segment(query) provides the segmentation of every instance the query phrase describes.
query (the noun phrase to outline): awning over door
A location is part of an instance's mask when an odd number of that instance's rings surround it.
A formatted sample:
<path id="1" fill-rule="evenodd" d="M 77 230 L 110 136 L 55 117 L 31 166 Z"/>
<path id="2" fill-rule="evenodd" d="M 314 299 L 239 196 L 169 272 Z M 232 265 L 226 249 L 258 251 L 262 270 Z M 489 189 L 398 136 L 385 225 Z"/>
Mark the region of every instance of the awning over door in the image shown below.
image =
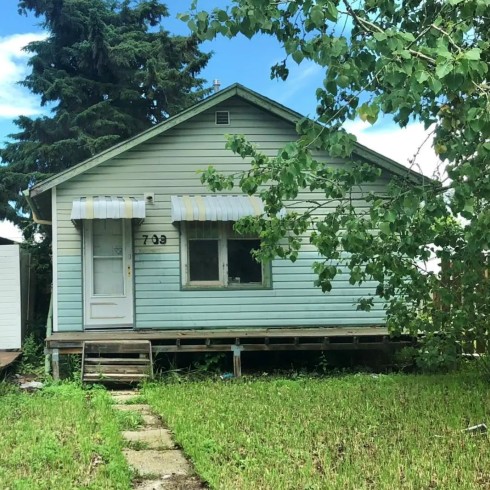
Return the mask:
<path id="1" fill-rule="evenodd" d="M 259 216 L 264 214 L 264 205 L 260 198 L 253 196 L 187 196 L 171 196 L 171 203 L 172 222 L 183 221 L 236 221 L 247 216 Z"/>
<path id="2" fill-rule="evenodd" d="M 96 219 L 145 219 L 145 200 L 132 197 L 104 196 L 95 196 L 93 197 L 81 197 L 73 201 L 71 220 Z"/>

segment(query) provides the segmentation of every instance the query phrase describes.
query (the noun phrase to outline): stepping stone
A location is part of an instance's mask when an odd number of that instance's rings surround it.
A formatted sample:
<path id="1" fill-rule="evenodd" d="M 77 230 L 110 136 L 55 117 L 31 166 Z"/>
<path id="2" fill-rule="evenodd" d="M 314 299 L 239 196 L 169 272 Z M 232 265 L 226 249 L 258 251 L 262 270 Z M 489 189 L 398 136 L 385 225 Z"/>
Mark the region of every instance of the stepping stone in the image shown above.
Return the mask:
<path id="1" fill-rule="evenodd" d="M 135 490 L 200 490 L 206 488 L 197 477 L 192 477 L 178 476 L 174 475 L 167 478 L 163 478 L 156 480 L 148 480 L 140 483 L 135 486 Z"/>
<path id="2" fill-rule="evenodd" d="M 150 414 L 151 412 L 149 405 L 143 404 L 117 404 L 113 405 L 114 409 L 122 411 L 132 411 L 137 412 L 143 414 Z"/>
<path id="3" fill-rule="evenodd" d="M 161 479 L 157 480 L 145 481 L 141 483 L 134 487 L 135 489 L 136 490 L 165 490 L 169 489 L 168 482 L 164 479 Z"/>
<path id="4" fill-rule="evenodd" d="M 161 427 L 162 424 L 161 421 L 157 416 L 149 414 L 142 414 L 142 417 L 144 425 L 148 427 Z"/>
<path id="5" fill-rule="evenodd" d="M 159 428 L 154 429 L 150 429 L 135 431 L 125 431 L 122 433 L 124 440 L 131 442 L 138 442 L 145 443 L 148 449 L 171 449 L 175 447 L 170 433 L 167 429 Z"/>
<path id="6" fill-rule="evenodd" d="M 129 395 L 130 395 L 134 396 L 139 394 L 139 391 L 137 390 L 113 390 L 109 392 L 112 396 Z"/>
<path id="7" fill-rule="evenodd" d="M 139 394 L 135 393 L 126 393 L 116 394 L 112 393 L 112 399 L 117 403 L 125 403 L 135 398 Z"/>
<path id="8" fill-rule="evenodd" d="M 129 465 L 142 477 L 149 476 L 149 477 L 173 475 L 189 475 L 191 472 L 191 467 L 181 451 L 177 450 L 158 451 L 156 450 L 142 450 L 138 451 L 129 449 L 125 449 L 123 452 Z"/>

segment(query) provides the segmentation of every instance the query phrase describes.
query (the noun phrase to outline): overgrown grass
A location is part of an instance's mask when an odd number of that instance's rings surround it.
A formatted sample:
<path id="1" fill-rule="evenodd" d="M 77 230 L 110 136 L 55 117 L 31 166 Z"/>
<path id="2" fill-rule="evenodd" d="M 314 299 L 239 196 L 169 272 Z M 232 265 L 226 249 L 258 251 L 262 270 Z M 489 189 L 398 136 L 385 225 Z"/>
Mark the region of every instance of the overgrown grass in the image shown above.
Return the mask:
<path id="1" fill-rule="evenodd" d="M 131 474 L 121 451 L 123 445 L 118 418 L 114 416 L 109 395 L 102 388 L 86 391 L 73 384 L 65 384 L 49 387 L 35 394 L 19 393 L 4 383 L 0 388 L 0 488 L 16 490 L 49 489 L 131 489 Z"/>
<path id="2" fill-rule="evenodd" d="M 470 435 L 461 431 L 471 425 L 490 421 L 490 395 L 487 384 L 473 374 L 438 376 L 404 375 L 353 375 L 321 379 L 281 379 L 222 382 L 211 381 L 148 385 L 144 391 L 150 404 L 167 422 L 185 451 L 192 459 L 200 476 L 216 489 L 424 489 L 432 488 L 451 489 L 490 488 L 490 447 L 487 435 Z"/>

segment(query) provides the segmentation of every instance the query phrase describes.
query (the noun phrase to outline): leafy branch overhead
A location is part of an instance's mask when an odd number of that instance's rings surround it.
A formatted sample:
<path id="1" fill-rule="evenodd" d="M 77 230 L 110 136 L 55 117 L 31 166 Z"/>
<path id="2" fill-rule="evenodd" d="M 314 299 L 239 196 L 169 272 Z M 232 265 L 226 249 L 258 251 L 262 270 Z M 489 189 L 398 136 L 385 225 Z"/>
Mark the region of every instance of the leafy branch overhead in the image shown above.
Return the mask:
<path id="1" fill-rule="evenodd" d="M 211 168 L 202 177 L 216 190 L 238 185 L 245 193 L 260 192 L 272 220 L 245 220 L 239 226 L 260 233 L 263 243 L 259 256 L 297 258 L 301 243 L 308 242 L 316 247 L 324 259 L 316 264 L 317 284 L 327 292 L 340 271 L 348 273 L 352 285 L 374 280 L 373 294 L 381 298 L 387 308 L 389 324 L 395 329 L 446 331 L 453 339 L 476 338 L 489 327 L 490 289 L 488 273 L 488 253 L 490 246 L 490 84 L 488 80 L 490 11 L 489 0 L 411 2 L 387 0 L 315 0 L 277 1 L 235 0 L 229 8 L 198 12 L 196 1 L 189 13 L 180 16 L 201 39 L 268 34 L 282 45 L 285 58 L 271 68 L 271 77 L 287 80 L 290 63 L 314 62 L 325 70 L 323 84 L 316 89 L 317 121 L 305 119 L 297 123 L 298 138 L 271 159 L 238 135 L 229 137 L 228 148 L 252 162 L 248 173 L 234 176 L 220 176 Z M 421 178 L 415 185 L 410 177 L 392 179 L 387 192 L 366 192 L 367 183 L 386 182 L 389 177 L 363 165 L 329 166 L 314 157 L 316 149 L 324 149 L 333 157 L 352 157 L 355 138 L 343 129 L 343 122 L 357 118 L 375 125 L 381 114 L 389 114 L 402 127 L 416 119 L 432 130 L 434 149 L 447 168 L 444 182 Z M 442 274 L 421 271 L 423 263 L 435 255 L 443 265 Z M 282 218 L 275 215 L 285 202 L 293 212 Z M 368 309 L 377 302 L 364 298 L 358 307 Z"/>

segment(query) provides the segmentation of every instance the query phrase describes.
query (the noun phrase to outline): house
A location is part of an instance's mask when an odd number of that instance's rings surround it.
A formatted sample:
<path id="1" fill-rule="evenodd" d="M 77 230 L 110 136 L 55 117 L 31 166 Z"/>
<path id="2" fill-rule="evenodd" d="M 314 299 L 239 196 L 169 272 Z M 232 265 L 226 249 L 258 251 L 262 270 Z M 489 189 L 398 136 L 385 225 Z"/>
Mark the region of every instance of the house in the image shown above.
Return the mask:
<path id="1" fill-rule="evenodd" d="M 225 133 L 242 134 L 272 156 L 286 143 L 296 139 L 295 125 L 301 115 L 240 85 L 236 84 L 211 96 L 174 117 L 63 172 L 39 183 L 26 192 L 35 220 L 53 225 L 53 332 L 46 341 L 56 358 L 60 352 L 80 352 L 92 342 L 128 342 L 147 342 L 151 352 L 233 350 L 238 367 L 240 351 L 297 348 L 328 349 L 356 345 L 369 348 L 385 337 L 384 312 L 380 304 L 371 313 L 356 311 L 356 300 L 371 289 L 369 284 L 360 288 L 339 277 L 331 294 L 324 294 L 312 284 L 315 278 L 311 266 L 316 257 L 314 250 L 304 250 L 297 261 L 274 260 L 271 264 L 257 264 L 249 254 L 259 243 L 255 237 L 240 237 L 233 230 L 233 222 L 246 215 L 263 213 L 263 205 L 258 197 L 229 194 L 213 195 L 200 181 L 198 170 L 213 165 L 222 172 L 247 169 L 248 164 L 225 148 Z M 358 144 L 355 157 L 373 163 L 384 169 L 381 177 L 366 190 L 382 191 L 394 175 L 420 177 L 404 167 Z M 350 165 L 349 161 L 333 160 L 324 155 L 324 160 L 334 165 Z M 329 342 L 330 338 L 341 336 L 346 342 Z"/>
<path id="2" fill-rule="evenodd" d="M 30 256 L 21 248 L 19 243 L 0 236 L 0 364 L 1 368 L 11 363 L 19 356 L 25 334 L 27 320 L 32 302 L 28 294 L 32 291 L 31 282 L 33 278 L 30 269 Z"/>

